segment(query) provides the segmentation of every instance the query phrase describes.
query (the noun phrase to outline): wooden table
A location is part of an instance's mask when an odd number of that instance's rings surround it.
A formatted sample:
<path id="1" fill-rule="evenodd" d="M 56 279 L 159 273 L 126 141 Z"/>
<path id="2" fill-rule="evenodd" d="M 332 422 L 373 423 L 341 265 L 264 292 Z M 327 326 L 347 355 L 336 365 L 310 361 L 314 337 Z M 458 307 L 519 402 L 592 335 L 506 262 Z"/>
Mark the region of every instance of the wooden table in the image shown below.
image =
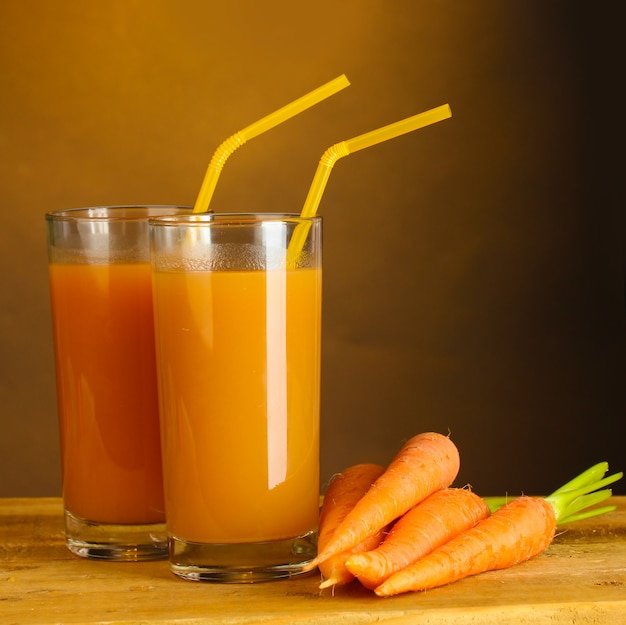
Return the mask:
<path id="1" fill-rule="evenodd" d="M 85 624 L 199 625 L 204 624 L 246 625 L 263 623 L 309 625 L 384 623 L 390 625 L 425 624 L 475 625 L 513 623 L 517 625 L 549 623 L 623 625 L 626 621 L 626 497 L 614 497 L 617 511 L 588 521 L 570 525 L 540 557 L 510 569 L 482 574 L 439 589 L 381 599 L 354 583 L 333 592 L 317 590 L 318 575 L 250 585 L 205 584 L 180 580 L 170 573 L 166 561 L 127 563 L 88 561 L 71 555 L 64 544 L 60 499 L 0 499 L 0 625 Z"/>

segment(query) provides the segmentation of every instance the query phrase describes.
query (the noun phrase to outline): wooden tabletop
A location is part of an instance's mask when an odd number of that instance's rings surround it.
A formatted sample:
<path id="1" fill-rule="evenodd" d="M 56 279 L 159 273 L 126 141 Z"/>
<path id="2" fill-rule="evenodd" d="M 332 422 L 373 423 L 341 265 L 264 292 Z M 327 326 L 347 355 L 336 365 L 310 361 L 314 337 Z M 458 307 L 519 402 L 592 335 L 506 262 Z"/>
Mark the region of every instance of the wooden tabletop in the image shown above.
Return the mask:
<path id="1" fill-rule="evenodd" d="M 254 584 L 207 584 L 180 580 L 169 572 L 167 561 L 128 563 L 90 561 L 73 556 L 64 545 L 61 500 L 53 498 L 37 499 L 0 499 L 0 625 L 97 624 L 185 625 L 218 624 L 225 625 L 276 624 L 316 625 L 386 623 L 390 625 L 427 624 L 454 625 L 572 623 L 623 625 L 626 621 L 626 497 L 614 497 L 617 511 L 569 526 L 540 557 L 506 570 L 486 573 L 438 589 L 381 599 L 355 583 L 335 590 L 318 591 L 319 574 L 287 580 Z"/>

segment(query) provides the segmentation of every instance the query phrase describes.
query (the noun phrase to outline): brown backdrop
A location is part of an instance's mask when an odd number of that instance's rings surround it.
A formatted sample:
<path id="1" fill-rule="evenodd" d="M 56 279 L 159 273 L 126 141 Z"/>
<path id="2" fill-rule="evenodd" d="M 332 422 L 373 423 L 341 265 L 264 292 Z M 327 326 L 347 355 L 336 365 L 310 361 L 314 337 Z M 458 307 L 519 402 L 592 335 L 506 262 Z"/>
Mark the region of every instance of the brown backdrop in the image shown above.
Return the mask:
<path id="1" fill-rule="evenodd" d="M 344 72 L 353 85 L 335 97 L 240 148 L 226 165 L 213 200 L 214 210 L 300 210 L 321 153 L 333 143 L 447 102 L 452 106 L 453 119 L 349 157 L 336 165 L 319 209 L 325 220 L 325 249 L 322 480 L 354 461 L 386 462 L 405 438 L 424 429 L 450 431 L 462 451 L 462 472 L 457 483 L 470 483 L 481 493 L 545 492 L 593 462 L 604 459 L 624 470 L 626 347 L 624 304 L 623 100 L 617 99 L 625 55 L 609 5 L 534 0 L 321 0 L 314 2 L 114 0 L 101 4 L 74 0 L 0 0 L 0 141 L 2 198 L 0 320 L 0 496 L 59 495 L 60 479 L 43 216 L 46 211 L 68 207 L 120 203 L 193 203 L 210 157 L 220 141 L 264 115 Z"/>

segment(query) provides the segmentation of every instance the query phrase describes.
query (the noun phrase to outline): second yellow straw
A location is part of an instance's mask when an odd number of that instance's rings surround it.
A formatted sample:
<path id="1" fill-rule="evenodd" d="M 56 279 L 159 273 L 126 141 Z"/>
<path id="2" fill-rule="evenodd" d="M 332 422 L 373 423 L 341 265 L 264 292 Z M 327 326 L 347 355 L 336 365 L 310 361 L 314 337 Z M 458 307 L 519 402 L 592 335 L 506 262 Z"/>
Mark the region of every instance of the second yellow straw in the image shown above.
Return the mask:
<path id="1" fill-rule="evenodd" d="M 333 166 L 337 160 L 354 152 L 377 144 L 446 119 L 452 116 L 450 105 L 446 104 L 421 113 L 336 144 L 327 149 L 321 157 L 300 216 L 305 219 L 315 216 Z M 289 245 L 287 262 L 289 267 L 294 267 L 304 244 L 309 228 L 309 224 L 303 221 L 295 230 Z"/>

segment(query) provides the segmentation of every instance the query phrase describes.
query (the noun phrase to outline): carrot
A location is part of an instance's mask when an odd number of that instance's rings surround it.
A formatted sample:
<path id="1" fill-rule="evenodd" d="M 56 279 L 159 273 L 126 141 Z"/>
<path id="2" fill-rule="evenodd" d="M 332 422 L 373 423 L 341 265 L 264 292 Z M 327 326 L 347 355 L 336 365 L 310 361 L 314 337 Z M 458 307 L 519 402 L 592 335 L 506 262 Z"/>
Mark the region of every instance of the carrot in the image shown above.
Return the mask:
<path id="1" fill-rule="evenodd" d="M 324 578 L 319 585 L 320 590 L 327 588 L 346 584 L 350 582 L 355 578 L 354 574 L 349 571 L 346 565 L 347 559 L 353 555 L 372 550 L 379 546 L 385 537 L 386 531 L 385 527 L 378 532 L 370 536 L 356 546 L 349 550 L 330 557 L 319 565 L 319 569 Z"/>
<path id="2" fill-rule="evenodd" d="M 377 595 L 383 597 L 409 591 L 423 590 L 450 583 L 471 575 L 486 571 L 505 568 L 538 555 L 551 543 L 556 527 L 554 510 L 546 500 L 536 497 L 520 497 L 503 506 L 492 515 L 460 534 L 421 559 L 389 577 L 374 590 Z"/>
<path id="3" fill-rule="evenodd" d="M 395 524 L 381 545 L 377 548 L 367 552 L 349 556 L 345 564 L 347 570 L 359 580 L 363 586 L 372 589 L 379 585 L 392 574 L 404 568 L 488 516 L 491 512 L 483 499 L 468 489 L 447 488 L 435 492 L 403 515 Z"/>
<path id="4" fill-rule="evenodd" d="M 523 496 L 514 499 L 499 508 L 492 514 L 414 563 L 393 574 L 374 590 L 378 596 L 385 597 L 409 591 L 417 591 L 444 585 L 486 571 L 502 569 L 535 557 L 544 551 L 551 543 L 558 525 L 566 521 L 576 520 L 605 512 L 607 508 L 590 510 L 580 515 L 580 511 L 609 497 L 612 492 L 608 489 L 597 492 L 592 492 L 622 478 L 621 472 L 597 481 L 589 481 L 589 470 L 570 482 L 574 485 L 564 490 L 560 489 L 546 498 Z"/>
<path id="5" fill-rule="evenodd" d="M 458 449 L 448 437 L 431 431 L 414 436 L 405 443 L 386 469 L 338 526 L 329 542 L 319 552 L 306 568 L 309 569 L 319 565 L 330 557 L 353 548 L 366 538 L 376 533 L 435 491 L 449 486 L 458 474 L 460 461 Z"/>
<path id="6" fill-rule="evenodd" d="M 327 544 L 339 524 L 367 491 L 373 483 L 385 470 L 383 466 L 375 464 L 359 464 L 350 467 L 335 476 L 330 483 L 326 491 L 320 515 L 318 541 L 318 548 L 322 548 Z M 320 571 L 325 579 L 320 585 L 321 588 L 350 582 L 355 578 L 344 566 L 348 554 L 337 554 L 320 565 Z M 354 553 L 375 548 L 381 542 L 383 535 L 382 533 L 367 538 L 359 545 L 353 549 Z"/>

